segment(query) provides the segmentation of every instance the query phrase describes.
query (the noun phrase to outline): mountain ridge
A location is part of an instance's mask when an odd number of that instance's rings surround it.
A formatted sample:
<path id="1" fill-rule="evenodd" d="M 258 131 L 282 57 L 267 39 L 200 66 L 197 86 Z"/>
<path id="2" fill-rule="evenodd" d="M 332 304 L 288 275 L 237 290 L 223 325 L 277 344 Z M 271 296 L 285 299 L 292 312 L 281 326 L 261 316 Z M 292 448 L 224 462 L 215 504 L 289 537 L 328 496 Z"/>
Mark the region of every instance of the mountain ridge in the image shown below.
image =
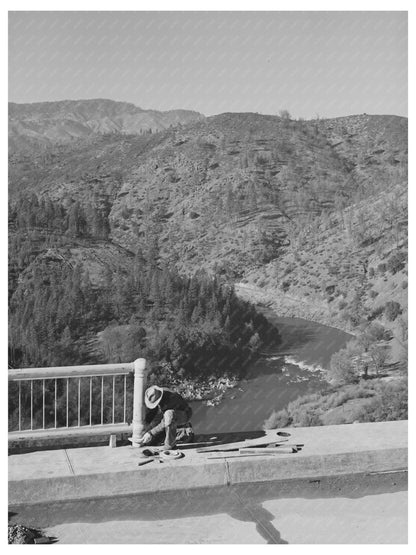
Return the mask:
<path id="1" fill-rule="evenodd" d="M 68 100 L 52 102 L 43 102 L 20 104 L 9 102 L 9 149 L 27 148 L 37 144 L 48 144 L 56 142 L 65 143 L 77 138 L 106 133 L 137 134 L 158 131 L 180 124 L 185 124 L 196 119 L 205 118 L 196 111 L 178 109 L 166 111 L 146 110 L 136 106 L 132 103 L 122 102 L 105 99 L 91 99 L 87 100 Z"/>

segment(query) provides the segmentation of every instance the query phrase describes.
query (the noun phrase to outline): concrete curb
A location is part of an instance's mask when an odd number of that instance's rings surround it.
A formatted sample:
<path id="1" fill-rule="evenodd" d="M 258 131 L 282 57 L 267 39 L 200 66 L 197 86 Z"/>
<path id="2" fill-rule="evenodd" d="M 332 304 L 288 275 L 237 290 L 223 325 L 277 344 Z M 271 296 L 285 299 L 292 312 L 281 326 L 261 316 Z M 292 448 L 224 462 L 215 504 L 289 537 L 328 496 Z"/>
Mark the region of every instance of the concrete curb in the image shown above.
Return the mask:
<path id="1" fill-rule="evenodd" d="M 311 478 L 368 472 L 388 472 L 407 469 L 408 448 L 390 449 L 333 454 L 305 456 L 258 457 L 249 459 L 210 460 L 193 464 L 178 464 L 174 462 L 164 465 L 148 466 L 130 470 L 90 473 L 76 475 L 34 479 L 13 480 L 9 482 L 9 503 L 13 505 L 102 497 L 110 497 L 120 495 L 225 486 L 241 484 Z"/>
<path id="2" fill-rule="evenodd" d="M 296 454 L 284 453 L 272 457 L 262 456 L 247 458 L 209 459 L 205 453 L 197 453 L 195 449 L 188 449 L 184 458 L 159 464 L 155 462 L 138 468 L 138 450 L 130 446 L 116 448 L 104 447 L 71 448 L 66 450 L 40 451 L 9 456 L 9 504 L 16 505 L 149 493 L 221 487 L 241 484 L 274 482 L 370 473 L 393 472 L 408 469 L 408 430 L 407 421 L 371 423 L 286 429 L 291 433 L 291 441 L 305 446 Z M 276 441 L 276 430 L 267 432 L 266 441 Z M 242 445 L 236 442 L 236 449 Z"/>

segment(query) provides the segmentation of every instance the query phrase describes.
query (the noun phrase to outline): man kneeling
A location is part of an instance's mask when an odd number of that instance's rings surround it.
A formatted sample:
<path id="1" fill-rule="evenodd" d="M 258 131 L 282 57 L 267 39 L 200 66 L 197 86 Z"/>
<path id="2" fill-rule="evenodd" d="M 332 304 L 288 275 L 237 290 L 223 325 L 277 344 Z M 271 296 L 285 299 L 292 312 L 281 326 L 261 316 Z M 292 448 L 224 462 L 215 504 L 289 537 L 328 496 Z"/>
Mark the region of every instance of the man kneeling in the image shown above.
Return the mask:
<path id="1" fill-rule="evenodd" d="M 143 445 L 153 445 L 158 444 L 164 441 L 164 449 L 174 449 L 177 441 L 185 443 L 193 441 L 193 435 L 192 426 L 189 420 L 192 415 L 192 409 L 181 395 L 167 388 L 163 388 L 156 386 L 150 386 L 145 393 L 145 404 L 147 408 L 145 422 L 149 425 L 150 429 L 145 433 L 140 442 Z M 178 425 L 180 428 L 177 434 Z"/>

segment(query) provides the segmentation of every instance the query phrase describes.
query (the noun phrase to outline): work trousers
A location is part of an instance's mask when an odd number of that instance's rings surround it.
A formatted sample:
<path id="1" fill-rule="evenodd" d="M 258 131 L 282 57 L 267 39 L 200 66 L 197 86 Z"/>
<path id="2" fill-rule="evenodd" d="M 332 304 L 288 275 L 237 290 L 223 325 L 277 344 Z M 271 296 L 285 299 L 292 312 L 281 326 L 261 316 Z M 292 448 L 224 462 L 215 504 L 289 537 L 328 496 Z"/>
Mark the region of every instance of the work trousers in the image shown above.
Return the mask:
<path id="1" fill-rule="evenodd" d="M 164 431 L 164 439 L 163 437 L 163 431 L 154 438 L 158 442 L 164 441 L 164 449 L 174 449 L 178 440 L 192 441 L 192 436 L 190 439 L 189 434 L 193 434 L 191 425 L 189 423 L 189 419 L 191 415 L 191 411 L 185 411 L 172 409 L 168 409 L 163 413 Z M 179 425 L 186 428 L 179 435 L 182 437 L 177 437 L 177 429 Z M 185 425 L 188 424 L 189 429 L 188 431 Z"/>

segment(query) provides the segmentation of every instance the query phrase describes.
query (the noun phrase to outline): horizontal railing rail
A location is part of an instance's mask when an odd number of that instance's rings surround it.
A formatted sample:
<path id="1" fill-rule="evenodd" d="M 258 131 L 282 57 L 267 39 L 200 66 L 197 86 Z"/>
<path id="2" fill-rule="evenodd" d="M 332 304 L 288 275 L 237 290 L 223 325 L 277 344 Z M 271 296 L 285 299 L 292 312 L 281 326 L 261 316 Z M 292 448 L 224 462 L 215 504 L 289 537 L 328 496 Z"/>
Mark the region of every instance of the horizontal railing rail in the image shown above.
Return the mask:
<path id="1" fill-rule="evenodd" d="M 144 408 L 143 401 L 146 376 L 145 359 L 138 359 L 132 363 L 13 369 L 8 370 L 9 390 L 9 413 L 10 425 L 9 439 L 18 434 L 28 436 L 44 431 L 54 432 L 85 429 L 86 433 L 101 428 L 107 430 L 109 426 L 120 427 L 120 424 L 127 424 L 128 408 L 133 422 L 133 438 L 137 440 L 142 434 L 144 427 Z M 128 384 L 128 375 L 134 373 L 134 379 Z M 82 407 L 87 414 L 82 414 Z M 128 397 L 132 405 L 128 405 Z"/>
<path id="2" fill-rule="evenodd" d="M 36 368 L 8 369 L 8 381 L 29 380 L 62 378 L 83 377 L 114 375 L 123 375 L 128 374 L 134 371 L 134 363 L 120 363 L 118 364 L 107 364 L 95 365 L 73 366 L 51 367 Z"/>

